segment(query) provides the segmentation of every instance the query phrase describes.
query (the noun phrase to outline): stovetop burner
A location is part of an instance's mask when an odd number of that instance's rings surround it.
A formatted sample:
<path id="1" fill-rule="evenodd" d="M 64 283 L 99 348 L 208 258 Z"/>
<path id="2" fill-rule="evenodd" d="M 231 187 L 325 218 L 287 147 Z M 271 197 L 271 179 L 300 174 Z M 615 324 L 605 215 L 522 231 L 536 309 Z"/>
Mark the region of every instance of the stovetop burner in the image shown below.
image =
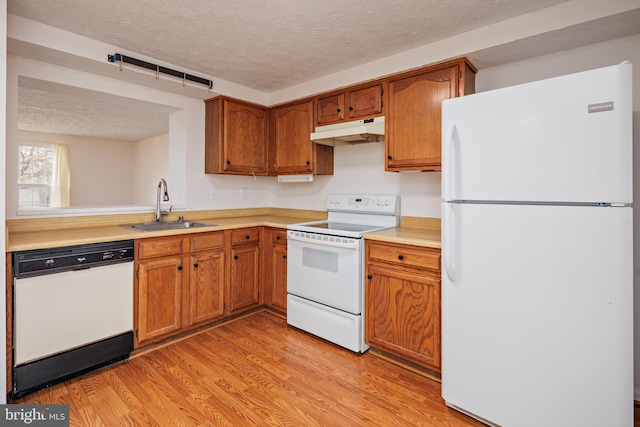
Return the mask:
<path id="1" fill-rule="evenodd" d="M 365 233 L 399 226 L 400 221 L 399 210 L 399 196 L 369 196 L 347 195 L 330 195 L 327 202 L 328 220 L 293 224 L 286 227 L 292 230 L 346 237 L 353 237 L 360 238 Z"/>

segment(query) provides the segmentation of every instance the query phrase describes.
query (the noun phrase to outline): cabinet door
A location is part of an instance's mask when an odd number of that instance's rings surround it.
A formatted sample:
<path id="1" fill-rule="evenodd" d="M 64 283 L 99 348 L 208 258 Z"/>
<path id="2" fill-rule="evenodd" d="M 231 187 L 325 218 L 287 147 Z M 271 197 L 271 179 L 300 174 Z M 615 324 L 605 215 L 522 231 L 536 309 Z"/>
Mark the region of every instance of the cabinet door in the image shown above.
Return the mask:
<path id="1" fill-rule="evenodd" d="M 230 272 L 229 295 L 229 304 L 228 313 L 232 314 L 237 311 L 250 308 L 259 305 L 260 302 L 259 297 L 260 249 L 259 245 L 253 244 L 247 244 L 231 248 Z"/>
<path id="2" fill-rule="evenodd" d="M 303 103 L 277 108 L 273 113 L 273 130 L 271 142 L 271 160 L 274 174 L 301 173 L 313 173 L 316 146 L 310 139 L 310 134 L 313 130 L 313 100 Z"/>
<path id="3" fill-rule="evenodd" d="M 225 263 L 224 252 L 224 248 L 218 250 L 191 255 L 190 259 L 191 267 L 190 271 L 189 288 L 190 295 L 189 300 L 189 326 L 214 320 L 223 316 L 224 312 L 224 267 Z"/>
<path id="4" fill-rule="evenodd" d="M 440 301 L 440 279 L 433 277 L 425 276 L 424 273 L 399 270 L 369 264 L 368 270 L 366 296 L 367 300 L 367 341 L 370 345 L 395 354 L 408 360 L 439 371 L 441 358 Z"/>
<path id="5" fill-rule="evenodd" d="M 270 295 L 270 303 L 274 308 L 278 308 L 286 311 L 287 291 L 287 248 L 286 244 L 272 244 L 271 260 Z"/>
<path id="6" fill-rule="evenodd" d="M 439 69 L 395 80 L 389 81 L 389 103 L 387 111 L 388 116 L 385 140 L 386 152 L 385 169 L 389 171 L 412 170 L 441 170 L 441 101 L 458 96 L 458 64 L 447 68 Z"/>
<path id="7" fill-rule="evenodd" d="M 348 115 L 349 119 L 357 119 L 363 117 L 379 115 L 382 111 L 383 104 L 382 101 L 382 84 L 376 84 L 376 85 L 349 91 L 347 95 L 348 99 Z"/>
<path id="8" fill-rule="evenodd" d="M 344 113 L 344 92 L 340 92 L 320 97 L 317 98 L 316 105 L 317 110 L 316 123 L 320 125 L 337 122 L 343 120 L 345 116 Z"/>
<path id="9" fill-rule="evenodd" d="M 235 172 L 252 173 L 265 175 L 267 171 L 267 159 L 266 155 L 267 145 L 267 114 L 266 109 L 224 99 L 223 104 L 223 144 L 224 172 Z"/>
<path id="10" fill-rule="evenodd" d="M 137 344 L 167 336 L 181 328 L 181 292 L 183 276 L 182 257 L 174 257 L 160 258 L 139 263 L 138 270 L 137 302 L 138 306 L 137 331 Z"/>

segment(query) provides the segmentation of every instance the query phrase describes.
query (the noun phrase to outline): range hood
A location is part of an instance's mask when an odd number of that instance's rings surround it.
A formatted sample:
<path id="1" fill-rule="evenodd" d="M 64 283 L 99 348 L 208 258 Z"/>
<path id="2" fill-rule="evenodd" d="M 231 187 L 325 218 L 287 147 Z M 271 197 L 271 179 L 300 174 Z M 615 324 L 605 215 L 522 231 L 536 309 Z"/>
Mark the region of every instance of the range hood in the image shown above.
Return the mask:
<path id="1" fill-rule="evenodd" d="M 318 144 L 334 146 L 349 145 L 370 142 L 379 142 L 384 141 L 385 125 L 385 119 L 383 116 L 355 121 L 330 125 L 316 127 L 315 132 L 311 133 L 310 139 L 314 142 Z"/>

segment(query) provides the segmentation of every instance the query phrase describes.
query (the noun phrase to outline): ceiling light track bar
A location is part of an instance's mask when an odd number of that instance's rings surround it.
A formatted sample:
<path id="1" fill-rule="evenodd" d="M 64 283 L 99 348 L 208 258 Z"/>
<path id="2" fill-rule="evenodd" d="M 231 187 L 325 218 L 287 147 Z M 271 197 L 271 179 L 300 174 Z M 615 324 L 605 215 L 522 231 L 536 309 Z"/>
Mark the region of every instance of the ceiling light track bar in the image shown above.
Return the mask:
<path id="1" fill-rule="evenodd" d="M 148 69 L 156 72 L 156 74 L 161 73 L 183 79 L 183 82 L 190 81 L 208 86 L 210 90 L 213 88 L 213 81 L 178 71 L 158 65 L 117 53 L 113 55 L 108 55 L 108 62 L 117 62 L 126 63 Z"/>

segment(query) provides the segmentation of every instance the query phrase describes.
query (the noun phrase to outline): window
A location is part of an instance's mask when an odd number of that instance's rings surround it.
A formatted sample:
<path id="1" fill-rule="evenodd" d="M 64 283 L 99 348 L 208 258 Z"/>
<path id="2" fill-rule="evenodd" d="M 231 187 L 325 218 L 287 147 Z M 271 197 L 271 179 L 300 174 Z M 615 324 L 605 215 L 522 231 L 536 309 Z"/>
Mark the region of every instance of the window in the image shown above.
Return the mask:
<path id="1" fill-rule="evenodd" d="M 64 145 L 44 143 L 20 143 L 19 148 L 18 182 L 19 208 L 37 208 L 69 206 L 69 185 L 70 179 L 68 165 L 67 147 Z"/>

